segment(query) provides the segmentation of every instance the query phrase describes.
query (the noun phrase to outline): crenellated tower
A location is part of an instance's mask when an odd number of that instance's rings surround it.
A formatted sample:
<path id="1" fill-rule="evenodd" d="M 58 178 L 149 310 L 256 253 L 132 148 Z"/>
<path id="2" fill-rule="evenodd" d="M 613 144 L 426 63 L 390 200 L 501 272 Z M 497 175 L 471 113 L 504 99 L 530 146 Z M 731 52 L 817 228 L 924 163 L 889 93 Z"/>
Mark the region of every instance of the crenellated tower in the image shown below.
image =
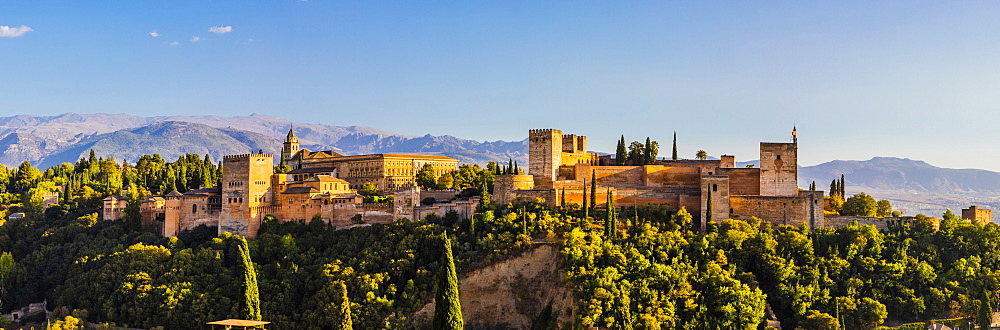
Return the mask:
<path id="1" fill-rule="evenodd" d="M 550 183 L 557 179 L 559 167 L 562 161 L 562 154 L 564 146 L 562 131 L 555 129 L 534 129 L 529 131 L 529 169 L 528 174 L 533 175 L 537 183 Z"/>
<path id="2" fill-rule="evenodd" d="M 271 205 L 274 198 L 272 192 L 273 156 L 268 154 L 242 154 L 238 155 L 224 156 L 223 161 L 222 196 L 223 210 L 219 228 L 219 232 L 229 232 L 241 235 L 255 235 L 259 226 L 259 218 L 255 211 L 258 207 Z"/>

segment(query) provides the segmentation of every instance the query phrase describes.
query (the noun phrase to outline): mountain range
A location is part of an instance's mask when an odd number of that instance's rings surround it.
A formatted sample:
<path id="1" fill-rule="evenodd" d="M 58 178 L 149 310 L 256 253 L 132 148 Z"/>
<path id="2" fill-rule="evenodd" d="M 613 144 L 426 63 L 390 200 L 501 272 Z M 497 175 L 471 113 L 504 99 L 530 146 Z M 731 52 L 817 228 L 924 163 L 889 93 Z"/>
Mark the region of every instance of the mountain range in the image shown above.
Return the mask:
<path id="1" fill-rule="evenodd" d="M 257 114 L 233 117 L 209 116 L 169 116 L 143 117 L 124 114 L 87 114 L 68 113 L 56 116 L 42 116 L 20 115 L 0 118 L 0 163 L 14 167 L 26 160 L 42 168 L 65 162 L 74 162 L 93 149 L 98 156 L 134 161 L 142 154 L 158 153 L 166 159 L 172 160 L 185 153 L 208 154 L 214 159 L 220 159 L 224 155 L 254 152 L 261 150 L 270 153 L 278 153 L 289 127 L 294 127 L 302 147 L 312 150 L 333 150 L 343 154 L 392 153 L 419 153 L 449 156 L 466 163 L 505 162 L 509 159 L 527 161 L 526 140 L 511 142 L 502 141 L 482 142 L 449 136 L 405 136 L 363 126 L 336 126 L 293 122 L 275 117 Z"/>

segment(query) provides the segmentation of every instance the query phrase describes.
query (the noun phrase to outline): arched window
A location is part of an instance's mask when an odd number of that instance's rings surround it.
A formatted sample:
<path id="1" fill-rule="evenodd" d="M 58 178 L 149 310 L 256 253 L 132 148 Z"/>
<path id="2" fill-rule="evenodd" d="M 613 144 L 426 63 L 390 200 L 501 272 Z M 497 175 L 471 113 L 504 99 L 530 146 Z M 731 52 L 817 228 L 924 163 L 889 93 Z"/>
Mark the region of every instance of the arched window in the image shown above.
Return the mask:
<path id="1" fill-rule="evenodd" d="M 192 214 L 197 213 L 197 204 L 192 204 Z"/>

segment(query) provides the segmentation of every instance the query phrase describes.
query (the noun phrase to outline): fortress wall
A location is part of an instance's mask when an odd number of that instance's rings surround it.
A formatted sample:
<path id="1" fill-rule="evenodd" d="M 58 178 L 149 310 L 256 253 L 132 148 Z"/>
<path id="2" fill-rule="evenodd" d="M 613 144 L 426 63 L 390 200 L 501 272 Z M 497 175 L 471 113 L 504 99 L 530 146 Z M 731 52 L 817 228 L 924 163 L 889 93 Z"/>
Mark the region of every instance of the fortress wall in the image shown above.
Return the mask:
<path id="1" fill-rule="evenodd" d="M 701 179 L 701 171 L 699 168 L 683 167 L 670 167 L 655 165 L 644 166 L 645 172 L 645 181 L 643 184 L 650 187 L 675 187 L 679 186 L 695 188 L 699 186 Z"/>
<path id="2" fill-rule="evenodd" d="M 730 200 L 730 205 L 732 211 L 730 216 L 734 219 L 747 219 L 751 217 L 756 217 L 773 223 L 797 226 L 808 221 L 809 210 L 808 208 L 810 199 L 803 197 L 793 196 L 732 196 Z"/>
<path id="3" fill-rule="evenodd" d="M 756 168 L 720 168 L 717 174 L 729 176 L 730 186 L 730 192 L 734 195 L 760 195 L 760 169 Z"/>

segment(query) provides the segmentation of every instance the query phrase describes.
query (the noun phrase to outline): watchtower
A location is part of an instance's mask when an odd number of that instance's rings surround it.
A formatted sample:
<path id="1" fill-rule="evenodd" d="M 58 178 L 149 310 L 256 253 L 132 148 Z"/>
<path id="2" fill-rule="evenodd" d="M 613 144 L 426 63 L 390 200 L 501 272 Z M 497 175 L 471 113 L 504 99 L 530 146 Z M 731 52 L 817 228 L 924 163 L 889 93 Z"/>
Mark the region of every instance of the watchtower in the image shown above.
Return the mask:
<path id="1" fill-rule="evenodd" d="M 557 179 L 558 171 L 560 165 L 562 161 L 563 143 L 563 136 L 561 130 L 551 129 L 534 129 L 529 131 L 529 174 L 533 175 L 537 183 L 542 183 L 551 182 Z"/>
<path id="2" fill-rule="evenodd" d="M 789 143 L 776 143 L 760 142 L 760 194 L 763 196 L 797 196 L 798 189 L 797 182 L 797 139 L 796 132 L 793 128 L 793 142 Z"/>
<path id="3" fill-rule="evenodd" d="M 256 207 L 267 206 L 274 200 L 271 191 L 272 184 L 271 177 L 273 173 L 273 156 L 268 154 L 242 154 L 236 155 L 224 156 L 223 161 L 222 196 L 223 210 L 219 228 L 220 233 L 226 230 L 235 234 L 246 235 L 256 233 L 257 220 Z"/>

